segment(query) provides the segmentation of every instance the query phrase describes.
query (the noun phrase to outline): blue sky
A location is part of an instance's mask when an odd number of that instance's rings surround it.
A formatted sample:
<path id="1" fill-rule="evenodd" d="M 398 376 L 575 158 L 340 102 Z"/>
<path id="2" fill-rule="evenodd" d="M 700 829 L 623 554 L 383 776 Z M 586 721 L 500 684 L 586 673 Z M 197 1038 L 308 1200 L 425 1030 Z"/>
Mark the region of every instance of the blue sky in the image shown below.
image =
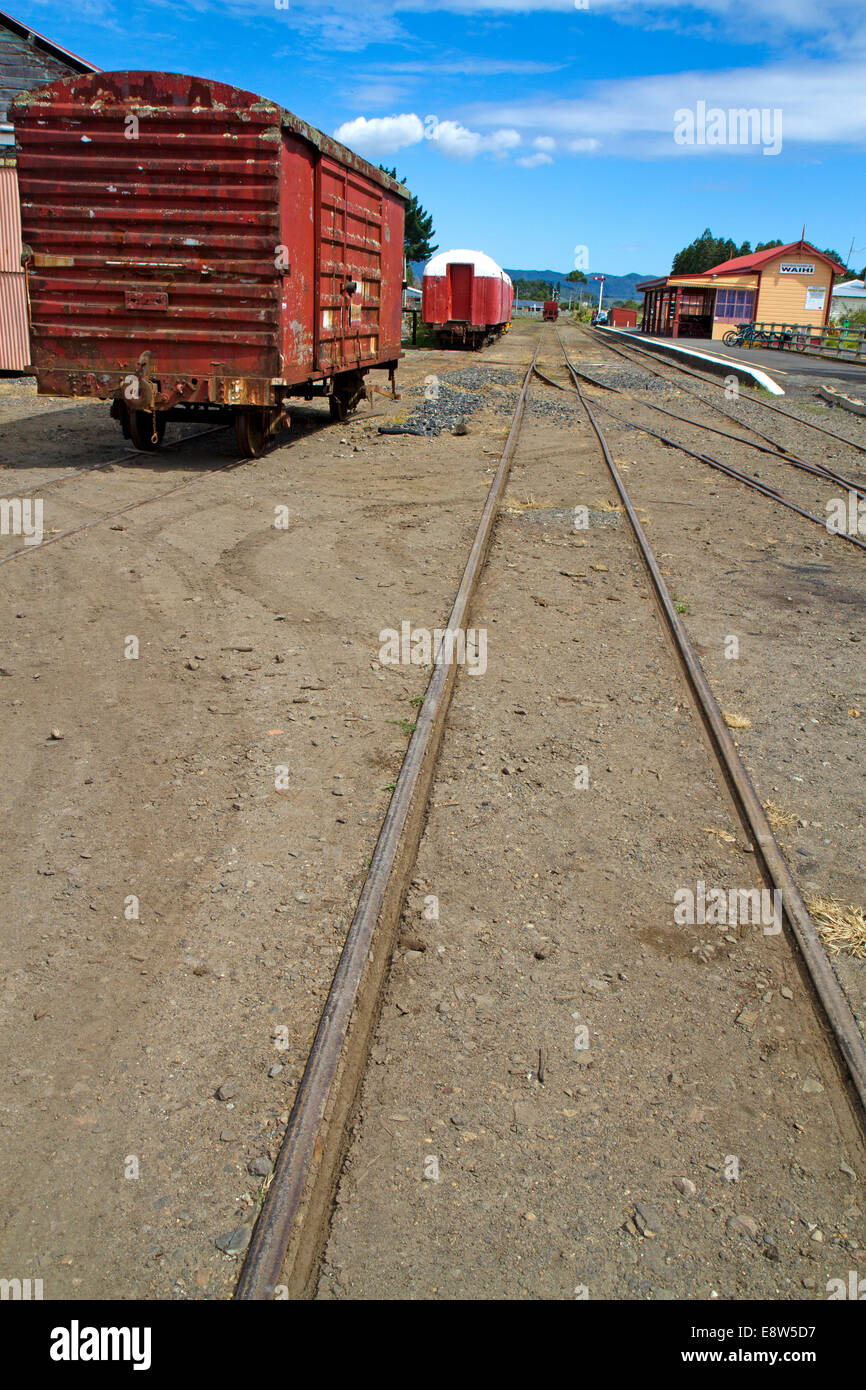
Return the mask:
<path id="1" fill-rule="evenodd" d="M 568 269 L 588 250 L 589 268 L 616 273 L 666 271 L 674 252 L 708 226 L 736 240 L 797 239 L 805 221 L 807 239 L 847 254 L 853 238 L 852 267 L 866 264 L 866 0 L 670 0 L 659 4 L 633 0 L 152 0 L 0 1 L 13 15 L 105 69 L 146 68 L 184 71 L 220 79 L 273 98 L 376 162 L 393 163 L 432 214 L 440 247 L 482 248 L 505 266 Z M 765 111 L 763 127 L 736 129 L 730 111 L 753 108 Z"/>

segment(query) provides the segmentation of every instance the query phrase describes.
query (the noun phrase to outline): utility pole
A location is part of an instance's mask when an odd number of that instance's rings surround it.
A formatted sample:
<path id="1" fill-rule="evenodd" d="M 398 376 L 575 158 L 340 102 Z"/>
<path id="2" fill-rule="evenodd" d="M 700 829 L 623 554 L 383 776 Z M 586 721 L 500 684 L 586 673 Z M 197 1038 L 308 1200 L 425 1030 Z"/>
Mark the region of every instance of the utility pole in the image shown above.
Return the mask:
<path id="1" fill-rule="evenodd" d="M 598 312 L 601 312 L 602 306 L 602 301 L 604 282 L 606 278 L 604 275 L 599 276 L 597 275 L 592 277 L 594 280 L 598 280 L 600 283 L 599 291 Z"/>

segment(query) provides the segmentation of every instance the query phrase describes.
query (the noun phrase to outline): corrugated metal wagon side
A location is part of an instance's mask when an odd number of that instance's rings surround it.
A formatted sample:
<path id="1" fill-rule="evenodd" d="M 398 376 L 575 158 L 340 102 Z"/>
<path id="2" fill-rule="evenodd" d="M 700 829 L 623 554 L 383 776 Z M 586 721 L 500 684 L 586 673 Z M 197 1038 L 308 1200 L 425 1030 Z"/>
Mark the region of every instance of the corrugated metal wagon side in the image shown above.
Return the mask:
<path id="1" fill-rule="evenodd" d="M 104 397 L 137 448 L 157 448 L 168 419 L 235 418 L 242 452 L 255 454 L 283 421 L 290 396 L 330 395 L 332 412 L 339 419 L 364 395 L 364 373 L 374 366 L 394 371 L 399 358 L 404 196 L 401 186 L 274 103 L 221 83 L 181 75 L 131 72 L 74 77 L 19 96 L 11 108 L 18 142 L 22 224 L 31 311 L 32 358 L 42 394 Z"/>

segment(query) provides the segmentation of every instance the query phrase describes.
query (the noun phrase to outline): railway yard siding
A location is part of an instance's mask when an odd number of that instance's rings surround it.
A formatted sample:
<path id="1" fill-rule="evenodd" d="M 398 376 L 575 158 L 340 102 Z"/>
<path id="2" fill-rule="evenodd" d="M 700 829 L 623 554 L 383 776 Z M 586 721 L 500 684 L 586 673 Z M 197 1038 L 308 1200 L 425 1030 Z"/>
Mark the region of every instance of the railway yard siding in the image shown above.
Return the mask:
<path id="1" fill-rule="evenodd" d="M 353 913 L 431 673 L 411 656 L 445 626 L 533 351 L 539 355 L 486 568 L 472 608 L 424 828 L 369 1056 L 358 1054 L 359 1098 L 333 1200 L 308 1238 L 322 1256 L 311 1285 L 319 1298 L 818 1299 L 866 1260 L 860 1111 L 787 926 L 677 918 L 676 902 L 719 888 L 729 900 L 767 887 L 671 648 L 619 499 L 568 377 L 554 328 L 525 322 L 481 354 L 418 350 L 401 363 L 401 401 L 379 397 L 336 425 L 321 402 L 296 408 L 292 431 L 262 457 L 239 463 L 225 433 L 181 433 L 161 456 L 122 454 L 104 403 L 37 400 L 32 383 L 0 383 L 0 495 L 41 498 L 49 549 L 0 536 L 5 598 L 0 617 L 0 695 L 12 734 L 2 745 L 6 853 L 0 884 L 7 910 L 0 1009 L 3 1255 L 55 1297 L 229 1298 L 236 1289 L 260 1206 L 280 1196 L 272 1174 Z M 723 404 L 743 440 L 771 434 L 788 450 L 864 487 L 866 433 L 789 379 L 783 415 L 682 375 L 672 361 L 626 360 L 568 321 L 560 331 L 750 775 L 806 902 L 863 903 L 863 552 L 747 484 L 759 482 L 820 517 L 836 488 L 829 476 L 706 432 Z M 849 940 L 830 959 L 860 1030 L 866 1035 L 866 967 Z M 667 446 L 643 425 L 741 471 L 740 478 Z M 692 420 L 661 420 L 651 402 Z"/>

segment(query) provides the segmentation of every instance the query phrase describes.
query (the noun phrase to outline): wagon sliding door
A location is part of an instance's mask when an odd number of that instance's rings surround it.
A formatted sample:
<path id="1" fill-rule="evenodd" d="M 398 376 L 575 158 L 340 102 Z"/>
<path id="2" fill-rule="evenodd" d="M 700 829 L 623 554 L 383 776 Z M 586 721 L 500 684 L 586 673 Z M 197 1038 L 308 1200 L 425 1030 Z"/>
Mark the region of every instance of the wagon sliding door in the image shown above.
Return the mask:
<path id="1" fill-rule="evenodd" d="M 322 154 L 317 167 L 318 200 L 318 361 L 319 369 L 328 374 L 364 365 L 379 357 L 381 329 L 385 190 L 362 175 Z"/>

